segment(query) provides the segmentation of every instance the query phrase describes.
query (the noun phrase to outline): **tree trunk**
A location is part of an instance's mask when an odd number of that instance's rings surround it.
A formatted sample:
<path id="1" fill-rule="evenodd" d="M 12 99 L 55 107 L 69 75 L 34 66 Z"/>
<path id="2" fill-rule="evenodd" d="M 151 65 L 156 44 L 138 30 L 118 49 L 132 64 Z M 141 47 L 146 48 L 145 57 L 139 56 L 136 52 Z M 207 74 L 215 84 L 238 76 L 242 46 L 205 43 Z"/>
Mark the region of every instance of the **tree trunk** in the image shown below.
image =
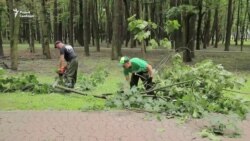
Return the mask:
<path id="1" fill-rule="evenodd" d="M 112 16 L 110 11 L 110 7 L 111 3 L 110 5 L 110 0 L 106 0 L 105 3 L 106 18 L 107 16 L 106 20 L 107 18 L 106 31 L 107 43 L 109 47 L 110 42 L 111 44 L 112 38 Z"/>
<path id="2" fill-rule="evenodd" d="M 80 15 L 78 23 L 78 30 L 76 31 L 77 33 L 77 37 L 76 38 L 79 44 L 82 46 L 84 45 L 84 39 L 83 41 L 84 37 L 83 39 L 84 36 L 83 25 L 84 27 L 83 23 L 84 19 L 83 18 L 83 12 L 84 14 L 83 9 L 83 0 L 79 0 L 79 15 Z"/>
<path id="3" fill-rule="evenodd" d="M 18 14 L 16 13 L 14 13 L 13 9 L 17 9 L 18 11 L 18 1 L 16 0 L 9 0 L 7 1 L 9 12 L 9 16 L 10 32 L 10 43 L 11 51 L 10 49 L 11 63 L 11 69 L 13 70 L 17 70 L 18 68 L 18 44 L 19 28 L 20 18 Z"/>
<path id="4" fill-rule="evenodd" d="M 83 2 L 84 8 L 84 28 L 83 26 L 84 32 L 84 46 L 85 54 L 86 56 L 90 56 L 89 49 L 89 39 L 88 41 L 89 37 L 87 36 L 91 36 L 89 34 L 90 27 L 89 26 L 89 19 L 88 10 L 88 6 L 89 0 L 84 0 L 84 4 Z"/>
<path id="5" fill-rule="evenodd" d="M 128 0 L 123 0 L 124 4 L 125 12 L 125 19 L 124 32 L 125 30 L 124 35 L 125 33 L 124 38 L 126 42 L 125 41 L 125 45 L 127 48 L 130 38 L 130 33 L 128 29 L 128 20 L 127 20 L 130 16 L 130 11 L 129 13 L 130 5 L 130 1 Z"/>
<path id="6" fill-rule="evenodd" d="M 238 3 L 237 17 L 236 29 L 236 33 L 234 39 L 236 47 L 238 44 L 239 30 L 240 16 L 241 10 L 241 6 L 242 0 L 239 0 Z"/>
<path id="7" fill-rule="evenodd" d="M 31 53 L 35 53 L 34 40 L 34 26 L 32 20 L 33 19 L 29 19 L 29 48 Z"/>
<path id="8" fill-rule="evenodd" d="M 195 24 L 194 24 L 196 20 L 196 15 L 187 11 L 186 13 L 185 10 L 182 14 L 183 28 L 182 26 L 183 34 L 183 38 L 184 46 L 186 47 L 184 52 L 183 53 L 183 61 L 186 62 L 191 62 L 193 57 L 194 57 L 194 48 L 195 32 Z M 189 0 L 184 0 L 184 3 L 192 5 L 192 2 L 187 1 Z"/>
<path id="9" fill-rule="evenodd" d="M 122 25 L 123 19 L 122 21 L 123 14 L 123 10 L 122 12 L 123 6 L 122 1 L 120 0 L 115 0 L 114 3 L 114 16 L 113 29 L 112 46 L 112 50 L 111 59 L 114 60 L 118 60 L 119 57 L 123 55 L 121 53 L 122 39 Z"/>
<path id="10" fill-rule="evenodd" d="M 97 6 L 98 2 L 99 1 L 95 0 L 93 2 L 93 9 L 94 13 L 93 11 L 93 16 L 94 24 L 93 22 L 94 29 L 94 33 L 96 45 L 96 48 L 97 52 L 100 52 L 100 48 L 99 33 L 99 25 L 98 14 L 98 10 L 97 12 L 98 8 L 97 10 L 98 4 Z"/>
<path id="11" fill-rule="evenodd" d="M 231 38 L 231 31 L 233 20 L 233 0 L 228 0 L 228 8 L 227 21 L 226 36 L 225 45 L 225 49 L 223 50 L 228 51 L 229 51 L 230 42 Z"/>
<path id="12" fill-rule="evenodd" d="M 241 29 L 241 51 L 243 51 L 244 38 L 245 30 L 245 26 L 247 19 L 247 14 L 249 11 L 249 1 L 247 0 L 246 3 L 246 9 L 245 14 L 243 19 L 243 23 Z M 248 28 L 246 28 L 246 34 L 249 33 L 247 32 Z M 250 20 L 250 14 L 249 16 L 249 22 Z"/>
<path id="13" fill-rule="evenodd" d="M 198 11 L 199 9 L 198 18 L 197 30 L 196 41 L 196 49 L 199 50 L 200 50 L 200 46 L 201 36 L 201 28 L 203 15 L 202 10 L 202 6 L 203 0 L 200 0 L 198 3 Z"/>
<path id="14" fill-rule="evenodd" d="M 174 41 L 172 46 L 174 47 L 176 51 L 179 50 L 177 49 L 184 46 L 182 29 L 185 29 L 182 27 L 181 26 L 178 30 L 173 32 L 173 35 L 171 40 Z M 172 7 L 176 7 L 180 5 L 181 3 L 181 1 L 179 0 L 171 0 L 170 2 L 170 6 Z M 181 16 L 182 15 L 178 15 L 173 19 L 176 19 L 180 25 L 185 25 L 181 22 L 183 22 Z"/>
<path id="15" fill-rule="evenodd" d="M 74 19 L 74 0 L 70 0 L 69 6 L 70 12 L 69 27 L 69 44 L 73 46 L 74 46 L 74 37 L 73 39 L 74 35 L 74 29 L 73 31 L 74 27 L 74 21 L 73 23 Z"/>
<path id="16" fill-rule="evenodd" d="M 207 15 L 205 22 L 204 31 L 204 37 L 203 48 L 205 49 L 209 46 L 210 38 L 210 29 L 211 25 L 210 27 L 211 21 L 211 10 L 208 10 Z"/>
<path id="17" fill-rule="evenodd" d="M 220 30 L 219 27 L 219 12 L 218 12 L 219 10 L 219 6 L 216 6 L 215 13 L 214 23 L 215 27 L 215 41 L 214 48 L 217 48 L 218 47 L 219 37 Z"/>
<path id="18" fill-rule="evenodd" d="M 42 17 L 41 15 L 42 19 L 41 17 L 42 21 L 42 30 L 43 40 L 43 44 L 41 44 L 45 47 L 43 47 L 44 51 L 44 55 L 45 55 L 47 59 L 51 59 L 50 49 L 49 44 L 49 23 L 48 23 L 49 21 L 47 16 L 47 12 L 46 5 L 47 0 L 41 0 L 42 12 Z"/>
<path id="19" fill-rule="evenodd" d="M 3 44 L 2 39 L 2 21 L 3 17 L 2 16 L 4 6 L 1 2 L 0 4 L 0 58 L 4 56 Z"/>
<path id="20" fill-rule="evenodd" d="M 59 40 L 58 24 L 58 0 L 54 0 L 54 13 L 53 11 L 54 17 L 54 42 L 58 40 Z"/>

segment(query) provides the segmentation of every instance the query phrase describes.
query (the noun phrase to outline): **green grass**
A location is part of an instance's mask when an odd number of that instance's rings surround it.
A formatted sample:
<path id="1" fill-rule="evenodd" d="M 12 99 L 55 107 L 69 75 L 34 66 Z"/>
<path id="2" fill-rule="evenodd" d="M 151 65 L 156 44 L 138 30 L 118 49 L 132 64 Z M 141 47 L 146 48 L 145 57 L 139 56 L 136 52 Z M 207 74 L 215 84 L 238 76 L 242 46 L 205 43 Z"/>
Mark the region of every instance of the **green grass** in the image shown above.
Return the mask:
<path id="1" fill-rule="evenodd" d="M 22 92 L 8 93 L 0 94 L 0 110 L 80 110 L 84 111 L 95 110 L 99 110 L 108 109 L 105 106 L 105 100 L 103 99 L 95 98 L 90 95 L 100 95 L 106 93 L 114 93 L 119 89 L 118 84 L 121 80 L 121 76 L 125 80 L 122 76 L 121 71 L 117 69 L 109 74 L 104 83 L 99 85 L 92 90 L 84 92 L 91 96 L 84 96 L 76 94 L 70 93 L 65 93 L 59 94 L 61 93 L 41 94 L 35 94 Z M 40 83 L 44 83 L 53 84 L 54 78 L 50 76 L 33 73 L 37 76 Z M 78 83 L 75 88 L 79 87 Z M 15 75 L 21 75 L 16 73 L 15 73 Z M 5 74 L 8 75 L 13 75 L 11 74 Z"/>
<path id="2" fill-rule="evenodd" d="M 99 110 L 104 109 L 105 103 L 105 101 L 101 99 L 97 99 L 90 96 L 82 96 L 74 94 L 58 94 L 54 93 L 50 94 L 44 94 L 34 95 L 30 93 L 7 93 L 3 94 L 0 94 L 0 110 Z"/>
<path id="3" fill-rule="evenodd" d="M 241 77 L 247 80 L 247 81 L 241 89 L 234 89 L 236 92 L 225 91 L 225 95 L 230 97 L 238 99 L 239 98 L 244 100 L 245 101 L 249 101 L 250 103 L 250 76 L 249 72 L 248 74 L 246 73 L 242 73 L 244 74 L 241 74 L 237 77 Z M 241 92 L 242 93 L 237 93 L 237 92 Z"/>

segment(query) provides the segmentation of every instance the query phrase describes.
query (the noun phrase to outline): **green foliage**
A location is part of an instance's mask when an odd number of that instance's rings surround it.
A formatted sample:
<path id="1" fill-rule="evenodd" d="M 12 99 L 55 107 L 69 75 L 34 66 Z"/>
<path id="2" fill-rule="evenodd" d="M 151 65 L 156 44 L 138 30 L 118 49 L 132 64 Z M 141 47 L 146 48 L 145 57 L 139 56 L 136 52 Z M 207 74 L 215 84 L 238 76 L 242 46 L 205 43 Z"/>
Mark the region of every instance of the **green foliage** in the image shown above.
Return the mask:
<path id="1" fill-rule="evenodd" d="M 142 94 L 145 93 L 144 88 L 134 88 L 130 90 L 123 92 L 118 92 L 117 95 L 108 102 L 108 105 L 112 107 L 113 106 L 129 108 L 136 108 L 151 112 L 158 112 L 165 113 L 169 115 L 180 116 L 185 116 L 189 115 L 195 118 L 201 118 L 205 113 L 212 112 L 216 112 L 226 114 L 233 112 L 244 118 L 248 108 L 244 101 L 237 99 L 228 98 L 223 95 L 223 89 L 229 88 L 233 87 L 243 85 L 236 81 L 232 74 L 224 69 L 221 65 L 216 65 L 211 61 L 207 60 L 197 64 L 192 67 L 184 64 L 180 55 L 176 55 L 173 60 L 172 67 L 164 69 L 158 77 L 157 87 L 153 89 L 155 89 L 156 97 L 152 97 Z"/>
<path id="2" fill-rule="evenodd" d="M 78 79 L 78 81 L 77 85 L 79 85 L 80 89 L 84 91 L 87 90 L 91 90 L 93 89 L 100 84 L 101 84 L 106 80 L 104 79 L 108 76 L 108 72 L 102 68 L 100 68 L 98 69 L 90 75 L 89 76 L 85 75 L 81 75 Z"/>
<path id="3" fill-rule="evenodd" d="M 188 14 L 186 13 L 191 14 L 196 14 L 197 12 L 196 7 L 192 5 L 187 5 L 183 4 L 177 7 L 173 7 L 169 9 L 166 13 L 166 18 L 169 19 L 177 18 L 179 15 L 184 14 Z"/>
<path id="4" fill-rule="evenodd" d="M 164 31 L 168 33 L 172 33 L 175 29 L 176 30 L 180 28 L 180 25 L 177 20 L 167 20 L 164 25 Z"/>
<path id="5" fill-rule="evenodd" d="M 128 19 L 129 23 L 129 25 L 128 30 L 132 32 L 134 35 L 135 33 L 134 39 L 135 39 L 141 42 L 146 39 L 151 35 L 151 30 L 158 28 L 156 27 L 158 26 L 154 23 L 150 21 L 145 21 L 140 19 L 138 20 L 135 19 L 135 15 L 134 15 Z"/>
<path id="6" fill-rule="evenodd" d="M 22 74 L 21 76 L 11 77 L 5 77 L 0 73 L 1 78 L 0 79 L 0 92 L 6 93 L 7 92 L 24 91 L 30 92 L 38 94 L 45 93 L 50 93 L 52 90 L 51 86 L 47 84 L 40 84 L 35 75 L 30 74 L 32 75 Z"/>
<path id="7" fill-rule="evenodd" d="M 149 47 L 151 48 L 166 47 L 164 48 L 170 47 L 169 43 L 170 44 L 168 39 L 166 38 L 160 39 L 162 40 L 156 41 L 153 37 L 152 39 L 151 36 L 151 32 L 155 32 L 156 28 L 157 30 L 158 28 L 157 24 L 154 23 L 150 21 L 147 21 L 135 18 L 135 15 L 134 15 L 129 18 L 128 19 L 129 22 L 128 29 L 130 31 L 134 34 L 134 39 L 140 41 L 138 42 L 142 42 L 147 39 L 151 38 L 150 40 L 149 43 Z M 163 30 L 168 34 L 172 33 L 173 31 L 179 29 L 180 25 L 177 20 L 169 20 L 165 22 L 165 24 Z M 163 29 L 161 28 L 160 28 L 159 29 Z"/>

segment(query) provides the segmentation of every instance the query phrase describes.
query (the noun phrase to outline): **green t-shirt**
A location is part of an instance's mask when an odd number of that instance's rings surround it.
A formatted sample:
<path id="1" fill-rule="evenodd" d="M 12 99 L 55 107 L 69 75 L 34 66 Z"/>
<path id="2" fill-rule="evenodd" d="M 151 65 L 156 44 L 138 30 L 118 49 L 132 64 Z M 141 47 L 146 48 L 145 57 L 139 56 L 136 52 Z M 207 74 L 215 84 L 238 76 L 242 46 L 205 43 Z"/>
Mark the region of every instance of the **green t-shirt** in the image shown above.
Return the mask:
<path id="1" fill-rule="evenodd" d="M 129 73 L 144 72 L 148 71 L 147 70 L 147 65 L 149 64 L 145 61 L 141 59 L 137 58 L 133 58 L 129 60 L 131 63 L 131 67 L 127 69 L 125 67 L 124 70 L 124 74 L 125 76 L 129 75 Z"/>

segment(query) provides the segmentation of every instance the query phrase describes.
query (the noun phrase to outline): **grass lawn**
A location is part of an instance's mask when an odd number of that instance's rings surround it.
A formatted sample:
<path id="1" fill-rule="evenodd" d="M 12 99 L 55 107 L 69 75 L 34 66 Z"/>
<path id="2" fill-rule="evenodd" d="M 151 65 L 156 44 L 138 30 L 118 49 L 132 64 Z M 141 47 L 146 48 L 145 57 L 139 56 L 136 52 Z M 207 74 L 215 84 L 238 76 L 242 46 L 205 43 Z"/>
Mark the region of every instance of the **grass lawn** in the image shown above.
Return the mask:
<path id="1" fill-rule="evenodd" d="M 91 110 L 102 110 L 107 108 L 105 105 L 105 100 L 92 97 L 93 96 L 85 96 L 74 94 L 62 94 L 58 93 L 44 94 L 35 94 L 19 92 L 14 93 L 0 93 L 0 110 L 84 110 L 82 111 Z M 85 75 L 89 75 L 99 67 L 102 67 L 108 70 L 109 74 L 104 83 L 98 85 L 97 87 L 90 91 L 85 92 L 90 95 L 94 94 L 97 95 L 105 93 L 112 93 L 116 92 L 119 88 L 118 83 L 126 83 L 122 73 L 122 68 L 118 66 L 118 62 L 110 60 L 110 49 L 101 49 L 101 53 L 93 52 L 94 48 L 92 48 L 91 56 L 87 57 L 83 55 L 83 48 L 78 48 L 79 63 L 78 76 Z M 249 56 L 248 52 L 238 53 L 220 53 L 206 52 L 200 51 L 196 53 L 196 57 L 194 62 L 198 62 L 204 59 L 212 59 L 216 63 L 223 64 L 223 66 L 233 72 L 238 76 L 246 78 L 248 81 L 243 88 L 239 91 L 247 93 L 250 93 L 250 73 Z M 16 75 L 22 73 L 31 73 L 36 75 L 41 83 L 45 83 L 52 84 L 56 75 L 55 71 L 58 61 L 58 53 L 56 49 L 51 49 L 52 59 L 48 60 L 39 58 L 27 59 L 27 56 L 23 56 L 24 60 L 20 60 L 19 72 L 9 72 L 8 76 L 9 75 Z M 157 64 L 166 54 L 161 51 L 151 51 L 152 54 L 148 56 L 150 62 Z M 241 94 L 230 92 L 225 91 L 225 95 L 237 98 L 240 97 L 246 99 L 244 100 L 250 101 L 250 94 Z M 125 55 L 134 56 L 140 56 L 140 50 L 133 50 L 125 49 L 123 51 Z M 29 50 L 23 49 L 24 55 Z M 77 84 L 76 88 L 80 86 Z M 23 45 L 22 48 L 26 48 Z M 5 61 L 8 63 L 8 60 Z"/>

